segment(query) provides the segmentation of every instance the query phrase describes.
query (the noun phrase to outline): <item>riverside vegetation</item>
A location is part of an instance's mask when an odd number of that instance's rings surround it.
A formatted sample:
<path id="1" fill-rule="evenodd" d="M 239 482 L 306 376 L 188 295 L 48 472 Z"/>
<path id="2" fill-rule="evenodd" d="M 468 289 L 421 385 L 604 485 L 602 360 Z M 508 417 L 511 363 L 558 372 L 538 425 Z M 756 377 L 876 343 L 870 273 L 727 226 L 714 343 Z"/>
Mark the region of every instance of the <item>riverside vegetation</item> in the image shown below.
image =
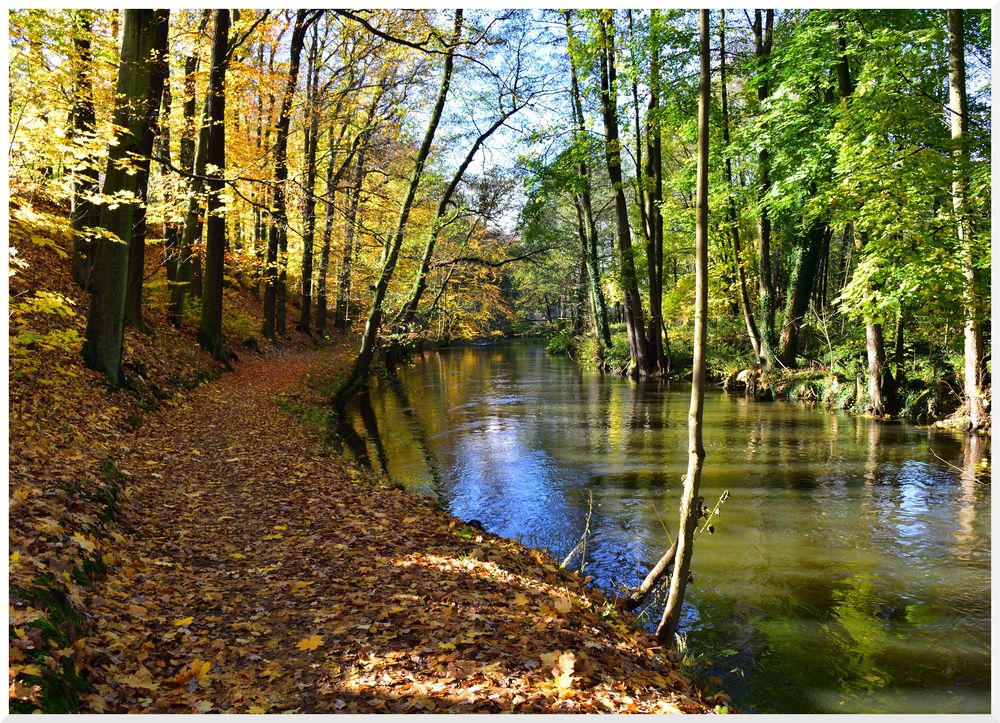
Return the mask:
<path id="1" fill-rule="evenodd" d="M 990 14 L 980 10 L 571 10 L 20 10 L 10 12 L 9 270 L 11 703 L 17 711 L 504 710 L 722 710 L 728 698 L 696 690 L 676 669 L 675 655 L 696 530 L 708 511 L 701 497 L 705 385 L 714 378 L 755 395 L 822 399 L 878 417 L 943 418 L 977 435 L 990 430 L 989 277 L 990 273 Z M 690 403 L 677 539 L 647 572 L 640 594 L 663 593 L 657 646 L 596 590 L 539 554 L 461 524 L 342 463 L 288 414 L 326 423 L 350 442 L 347 420 L 365 405 L 374 372 L 412 346 L 533 333 L 548 325 L 552 350 L 636 379 L 690 378 Z M 358 603 L 362 591 L 385 608 L 373 619 Z M 281 626 L 270 608 L 296 600 Z"/>

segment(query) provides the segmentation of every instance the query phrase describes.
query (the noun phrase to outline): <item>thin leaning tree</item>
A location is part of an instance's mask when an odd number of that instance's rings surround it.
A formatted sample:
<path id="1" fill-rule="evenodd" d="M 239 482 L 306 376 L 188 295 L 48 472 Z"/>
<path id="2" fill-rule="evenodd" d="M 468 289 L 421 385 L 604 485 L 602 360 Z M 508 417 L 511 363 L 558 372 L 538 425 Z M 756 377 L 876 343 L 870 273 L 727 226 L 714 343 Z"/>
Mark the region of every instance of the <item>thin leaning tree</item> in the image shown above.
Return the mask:
<path id="1" fill-rule="evenodd" d="M 694 535 L 701 512 L 698 494 L 705 453 L 702 436 L 705 375 L 705 360 L 708 305 L 708 180 L 710 78 L 709 10 L 700 10 L 700 79 L 698 113 L 696 208 L 695 311 L 691 400 L 688 418 L 689 441 L 688 450 L 688 464 L 680 506 L 680 520 L 676 557 L 666 605 L 656 633 L 659 640 L 668 643 L 674 639 L 680 617 L 681 607 L 690 570 Z"/>

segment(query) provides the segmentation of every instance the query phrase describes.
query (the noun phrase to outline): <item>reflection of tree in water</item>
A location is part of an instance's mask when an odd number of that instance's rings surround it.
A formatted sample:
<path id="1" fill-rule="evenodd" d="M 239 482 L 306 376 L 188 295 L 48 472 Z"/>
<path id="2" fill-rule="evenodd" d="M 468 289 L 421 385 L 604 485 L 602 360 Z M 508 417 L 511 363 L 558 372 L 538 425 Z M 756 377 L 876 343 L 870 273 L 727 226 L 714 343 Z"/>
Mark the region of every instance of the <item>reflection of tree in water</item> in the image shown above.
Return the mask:
<path id="1" fill-rule="evenodd" d="M 394 368 L 389 370 L 386 377 L 389 387 L 396 396 L 401 410 L 407 421 L 408 428 L 414 438 L 415 443 L 422 456 L 436 492 L 440 494 L 442 477 L 437 461 L 431 451 L 431 447 L 423 424 L 416 414 L 410 401 L 408 392 Z"/>
<path id="2" fill-rule="evenodd" d="M 962 462 L 959 478 L 961 492 L 957 517 L 956 541 L 961 551 L 974 543 L 977 537 L 975 529 L 977 498 L 979 494 L 979 479 L 985 475 L 985 479 L 989 480 L 989 458 L 988 454 L 990 443 L 988 439 L 977 434 L 967 434 L 964 438 Z"/>

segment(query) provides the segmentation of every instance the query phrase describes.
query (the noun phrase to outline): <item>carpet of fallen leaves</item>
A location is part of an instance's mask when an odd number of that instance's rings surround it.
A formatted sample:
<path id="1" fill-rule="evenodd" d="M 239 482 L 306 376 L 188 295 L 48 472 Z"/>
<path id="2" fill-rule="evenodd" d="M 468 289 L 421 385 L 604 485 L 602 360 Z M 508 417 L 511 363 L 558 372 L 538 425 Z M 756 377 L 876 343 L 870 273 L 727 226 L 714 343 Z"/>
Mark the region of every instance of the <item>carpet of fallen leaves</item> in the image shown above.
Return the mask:
<path id="1" fill-rule="evenodd" d="M 436 711 L 701 712 L 726 699 L 704 700 L 653 641 L 602 596 L 540 552 L 474 529 L 442 513 L 434 504 L 373 477 L 325 443 L 321 433 L 278 405 L 278 395 L 306 404 L 322 402 L 305 380 L 342 373 L 356 344 L 345 338 L 321 351 L 294 334 L 282 346 L 248 350 L 235 335 L 259 314 L 259 302 L 246 292 L 226 291 L 239 358 L 230 374 L 198 350 L 189 326 L 177 332 L 165 322 L 153 285 L 160 275 L 155 245 L 146 253 L 151 289 L 147 320 L 155 335 L 126 331 L 125 367 L 134 391 L 109 391 L 97 374 L 82 368 L 78 346 L 30 343 L 10 365 L 9 672 L 11 699 L 38 705 L 41 688 L 70 670 L 90 681 L 78 704 L 86 712 L 329 712 Z M 87 299 L 67 277 L 65 209 L 11 205 L 11 243 L 23 264 L 10 282 L 12 301 L 50 292 L 61 295 L 70 314 L 25 313 L 10 334 L 83 331 Z M 112 487 L 119 495 L 111 517 L 105 496 Z"/>
<path id="2" fill-rule="evenodd" d="M 210 712 L 701 712 L 706 705 L 645 633 L 637 633 L 606 599 L 541 553 L 469 527 L 439 511 L 433 503 L 366 475 L 275 402 L 278 394 L 293 388 L 322 356 L 345 359 L 354 346 L 345 344 L 325 351 L 251 361 L 155 415 L 130 442 L 119 463 L 131 482 L 123 542 L 110 546 L 111 570 L 85 600 L 92 630 L 90 668 L 97 690 L 83 699 L 89 712 Z"/>

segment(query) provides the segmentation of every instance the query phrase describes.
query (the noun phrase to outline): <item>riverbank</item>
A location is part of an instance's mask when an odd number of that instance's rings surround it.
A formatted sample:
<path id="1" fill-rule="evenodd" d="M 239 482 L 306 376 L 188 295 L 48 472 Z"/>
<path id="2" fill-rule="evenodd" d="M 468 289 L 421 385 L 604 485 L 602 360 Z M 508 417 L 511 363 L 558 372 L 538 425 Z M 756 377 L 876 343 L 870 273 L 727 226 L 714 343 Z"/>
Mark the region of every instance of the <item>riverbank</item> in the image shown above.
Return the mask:
<path id="1" fill-rule="evenodd" d="M 326 401 L 311 381 L 343 373 L 352 358 L 356 340 L 339 337 L 322 350 L 295 334 L 282 346 L 244 345 L 228 370 L 199 351 L 189 327 L 176 332 L 154 306 L 149 313 L 150 336 L 127 331 L 125 360 L 130 390 L 109 391 L 97 374 L 83 368 L 75 344 L 40 348 L 35 337 L 22 337 L 32 354 L 12 355 L 10 393 L 10 705 L 13 712 L 472 712 L 705 712 L 729 701 L 722 693 L 706 701 L 663 650 L 598 592 L 539 552 L 450 519 L 429 500 L 413 496 L 367 473 L 328 446 L 324 428 L 306 414 Z M 83 329 L 87 297 L 73 286 L 55 254 L 29 245 L 24 256 L 30 267 L 12 282 L 12 291 L 54 288 L 71 314 L 27 313 L 16 320 L 44 339 L 66 338 Z M 227 289 L 228 309 L 244 309 L 256 303 L 247 291 Z M 231 338 L 239 344 L 242 314 L 227 317 Z M 36 218 L 14 233 L 46 231 Z M 52 243 L 66 243 L 53 220 Z"/>
<path id="2" fill-rule="evenodd" d="M 739 393 L 759 402 L 779 400 L 808 403 L 857 415 L 867 415 L 869 406 L 867 366 L 860 358 L 844 358 L 833 368 L 816 363 L 798 368 L 781 368 L 769 369 L 750 363 L 731 339 L 716 331 L 715 346 L 710 349 L 707 381 L 731 393 Z M 897 395 L 894 414 L 884 416 L 885 421 L 904 421 L 914 424 L 961 430 L 968 426 L 968 412 L 960 393 L 961 383 L 953 374 L 942 373 L 934 366 L 919 365 L 909 370 Z M 589 366 L 620 376 L 625 375 L 631 362 L 624 330 L 618 329 L 612 338 L 612 345 L 604 350 L 602 358 L 598 359 L 598 349 L 590 334 L 580 337 L 575 336 L 570 328 L 552 330 L 542 341 L 550 354 L 566 356 L 582 366 Z M 671 371 L 663 378 L 690 381 L 691 356 L 675 342 L 671 351 Z M 987 414 L 991 407 L 991 388 L 987 386 L 982 393 Z M 988 425 L 980 434 L 991 434 Z"/>

